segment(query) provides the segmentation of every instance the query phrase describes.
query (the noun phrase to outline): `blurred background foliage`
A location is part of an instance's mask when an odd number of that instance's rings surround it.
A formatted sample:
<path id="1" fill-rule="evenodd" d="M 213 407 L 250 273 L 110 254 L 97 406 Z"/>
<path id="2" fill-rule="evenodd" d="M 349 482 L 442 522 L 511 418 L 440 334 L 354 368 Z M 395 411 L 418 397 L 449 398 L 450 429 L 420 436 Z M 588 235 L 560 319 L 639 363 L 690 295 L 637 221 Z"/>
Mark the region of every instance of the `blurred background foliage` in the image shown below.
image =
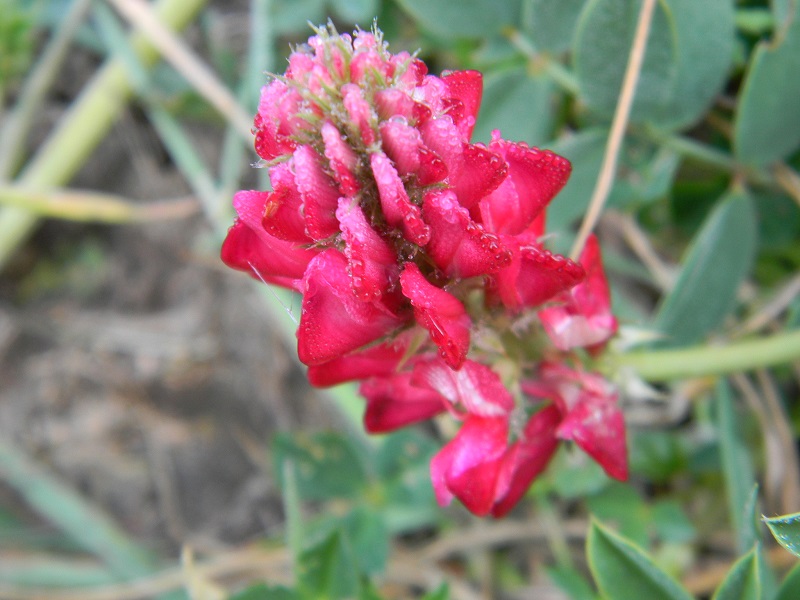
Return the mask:
<path id="1" fill-rule="evenodd" d="M 458 508 L 435 507 L 426 464 L 440 443 L 434 428 L 369 439 L 358 433 L 359 402 L 351 388 L 334 389 L 326 398 L 344 418 L 339 431 L 265 431 L 255 454 L 269 453 L 260 476 L 280 486 L 279 531 L 250 531 L 247 544 L 222 545 L 195 558 L 185 547 L 180 567 L 174 552 L 154 549 L 79 485 L 25 450 L 12 423 L 4 424 L 0 448 L 0 598 L 401 598 L 685 598 L 687 597 L 795 599 L 800 573 L 791 554 L 774 544 L 756 518 L 800 511 L 800 473 L 798 469 L 800 272 L 800 14 L 796 0 L 658 0 L 610 199 L 598 228 L 613 286 L 615 309 L 625 326 L 612 354 L 692 346 L 699 375 L 719 351 L 755 337 L 774 340 L 781 366 L 740 351 L 741 370 L 723 378 L 711 366 L 706 376 L 682 378 L 654 363 L 643 379 L 609 362 L 624 394 L 633 477 L 629 486 L 613 482 L 578 454 L 564 450 L 507 522 L 480 523 Z M 379 25 L 392 51 L 417 51 L 433 73 L 448 69 L 480 69 L 484 74 L 484 98 L 474 138 L 487 142 L 495 128 L 506 138 L 556 150 L 573 162 L 573 177 L 548 211 L 551 247 L 567 253 L 599 175 L 639 12 L 641 0 L 257 0 L 236 2 L 107 0 L 0 0 L 0 260 L 3 306 L 17 309 L 51 294 L 87 298 L 104 285 L 112 264 L 96 232 L 105 227 L 192 226 L 189 242 L 194 259 L 211 263 L 233 215 L 229 200 L 239 187 L 266 187 L 264 174 L 248 167 L 255 159 L 248 130 L 267 72 L 281 73 L 292 44 L 303 43 L 312 25 L 332 21 L 342 31 Z M 178 183 L 154 198 L 120 177 L 91 188 L 84 166 L 121 115 L 134 110 Z M 261 299 L 272 311 L 276 337 L 293 344 L 292 300 L 265 290 Z M 44 253 L 33 250 L 43 218 L 50 236 L 66 227 L 73 235 Z M 790 550 L 798 545 L 792 518 L 772 524 Z M 52 84 L 65 70 L 75 74 L 70 86 L 55 91 Z M 44 129 L 42 115 L 55 104 L 62 107 Z M 0 347 L 9 362 L 8 348 L 0 326 Z M 176 267 L 164 258 L 165 277 Z"/>

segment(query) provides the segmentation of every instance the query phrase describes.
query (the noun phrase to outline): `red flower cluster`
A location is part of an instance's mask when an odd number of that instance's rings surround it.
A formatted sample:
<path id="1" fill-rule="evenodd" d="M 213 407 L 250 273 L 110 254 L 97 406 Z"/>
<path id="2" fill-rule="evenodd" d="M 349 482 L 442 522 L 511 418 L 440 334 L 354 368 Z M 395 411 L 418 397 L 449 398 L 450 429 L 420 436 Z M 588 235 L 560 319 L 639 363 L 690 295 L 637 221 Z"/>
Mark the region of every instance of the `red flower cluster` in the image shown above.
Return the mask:
<path id="1" fill-rule="evenodd" d="M 553 455 L 559 439 L 572 440 L 616 478 L 627 477 L 624 425 L 613 388 L 599 376 L 580 369 L 574 348 L 599 349 L 616 330 L 598 244 L 591 238 L 578 264 L 544 249 L 545 208 L 567 181 L 571 164 L 561 156 L 494 136 L 490 144 L 469 143 L 482 96 L 482 76 L 477 71 L 455 71 L 432 77 L 423 62 L 406 53 L 389 54 L 378 31 L 340 35 L 330 26 L 290 54 L 288 71 L 264 87 L 255 121 L 255 149 L 269 169 L 273 192 L 241 191 L 233 199 L 238 216 L 222 247 L 224 263 L 303 294 L 302 311 L 297 337 L 299 359 L 309 367 L 310 382 L 320 387 L 358 379 L 367 402 L 365 425 L 370 432 L 386 432 L 448 411 L 464 425 L 431 463 L 436 498 L 444 505 L 454 496 L 475 514 L 500 516 L 512 508 Z"/>

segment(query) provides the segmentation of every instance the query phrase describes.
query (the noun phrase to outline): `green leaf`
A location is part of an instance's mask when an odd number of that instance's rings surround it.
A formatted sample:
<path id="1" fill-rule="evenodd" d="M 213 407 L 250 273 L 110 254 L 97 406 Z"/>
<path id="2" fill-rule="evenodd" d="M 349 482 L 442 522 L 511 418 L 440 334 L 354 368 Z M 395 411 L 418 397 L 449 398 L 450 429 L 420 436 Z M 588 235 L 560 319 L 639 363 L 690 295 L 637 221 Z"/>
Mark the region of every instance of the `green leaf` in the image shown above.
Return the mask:
<path id="1" fill-rule="evenodd" d="M 554 88 L 552 80 L 546 77 L 529 75 L 524 67 L 515 68 L 493 73 L 486 77 L 481 108 L 473 136 L 475 141 L 490 142 L 492 130 L 498 129 L 507 137 L 528 142 L 534 145 L 539 145 L 550 138 L 554 119 L 552 97 Z"/>
<path id="2" fill-rule="evenodd" d="M 566 593 L 571 600 L 595 600 L 596 596 L 592 587 L 586 580 L 581 572 L 572 567 L 562 565 L 548 568 L 546 570 L 548 576 L 557 587 L 562 591 Z"/>
<path id="3" fill-rule="evenodd" d="M 769 528 L 772 534 L 781 546 L 796 556 L 800 557 L 800 513 L 796 513 L 763 519 Z"/>
<path id="4" fill-rule="evenodd" d="M 659 126 L 672 129 L 681 129 L 693 124 L 704 115 L 709 106 L 725 84 L 732 61 L 735 41 L 734 8 L 732 0 L 666 0 L 673 19 L 677 38 L 677 65 L 674 83 L 671 90 L 670 101 L 661 108 L 652 120 Z"/>
<path id="5" fill-rule="evenodd" d="M 608 529 L 597 521 L 592 521 L 587 543 L 587 553 L 591 572 L 602 594 L 611 600 L 691 600 L 691 595 L 666 573 L 657 567 L 649 556 L 629 541 Z"/>
<path id="6" fill-rule="evenodd" d="M 613 523 L 622 535 L 633 543 L 642 546 L 648 543 L 648 532 L 651 516 L 648 506 L 641 497 L 631 486 L 613 480 L 604 490 L 586 499 L 590 513 L 604 523 Z"/>
<path id="7" fill-rule="evenodd" d="M 752 57 L 740 94 L 739 103 L 734 125 L 734 149 L 737 157 L 743 162 L 758 166 L 764 166 L 786 157 L 800 145 L 800 77 L 789 75 L 800 73 L 800 17 L 796 16 L 788 28 L 778 31 L 772 42 L 760 42 Z"/>
<path id="8" fill-rule="evenodd" d="M 553 231 L 564 230 L 578 217 L 586 211 L 602 162 L 608 135 L 606 128 L 593 128 L 584 130 L 573 136 L 561 138 L 553 146 L 554 151 L 572 162 L 572 172 L 566 185 L 547 208 L 548 229 Z"/>
<path id="9" fill-rule="evenodd" d="M 617 103 L 634 36 L 641 0 L 590 0 L 581 15 L 576 32 L 573 51 L 575 72 L 578 79 L 581 97 L 591 109 L 608 118 L 612 116 Z M 678 57 L 675 24 L 663 0 L 658 3 L 654 12 L 641 71 L 635 94 L 630 118 L 632 122 L 641 122 L 664 112 L 671 98 L 676 79 Z"/>
<path id="10" fill-rule="evenodd" d="M 752 498 L 755 479 L 753 467 L 748 449 L 739 432 L 739 423 L 745 421 L 735 412 L 729 385 L 725 379 L 720 379 L 716 391 L 716 400 L 717 426 L 729 514 L 733 530 L 736 534 L 740 551 L 752 546 L 755 541 L 753 518 L 748 523 L 748 514 L 753 515 Z"/>
<path id="11" fill-rule="evenodd" d="M 530 36 L 536 48 L 547 52 L 556 53 L 564 52 L 569 49 L 580 14 L 588 0 L 561 0 L 557 3 L 550 0 L 530 0 L 524 5 L 523 20 L 523 28 Z"/>
<path id="12" fill-rule="evenodd" d="M 627 209 L 662 197 L 670 190 L 679 162 L 679 156 L 669 149 L 657 146 L 645 140 L 628 137 L 624 142 L 621 152 L 618 172 L 607 205 Z M 603 128 L 590 128 L 582 131 L 576 135 L 559 139 L 552 146 L 553 150 L 571 161 L 573 169 L 567 184 L 548 208 L 548 230 L 553 231 L 563 230 L 585 212 L 600 170 L 609 132 Z"/>
<path id="13" fill-rule="evenodd" d="M 423 27 L 436 34 L 446 37 L 485 37 L 498 31 L 505 26 L 518 23 L 520 16 L 520 0 L 506 0 L 499 2 L 492 0 L 462 0 L 456 3 L 446 0 L 398 0 L 398 4 Z"/>
<path id="14" fill-rule="evenodd" d="M 683 257 L 681 272 L 671 292 L 664 298 L 655 318 L 655 327 L 666 335 L 670 344 L 688 344 L 699 340 L 717 327 L 735 306 L 737 289 L 749 272 L 756 252 L 756 219 L 750 198 L 742 192 L 733 192 L 720 200 Z"/>
<path id="15" fill-rule="evenodd" d="M 758 555 L 758 544 L 746 554 L 739 559 L 732 567 L 714 594 L 711 600 L 762 600 L 762 591 Z"/>
<path id="16" fill-rule="evenodd" d="M 334 599 L 352 597 L 358 588 L 358 574 L 355 563 L 349 549 L 345 544 L 342 536 L 339 532 L 335 532 L 324 540 L 302 554 L 299 563 L 299 581 L 298 586 L 303 597 Z"/>
<path id="17" fill-rule="evenodd" d="M 796 600 L 797 596 L 797 590 L 800 589 L 800 563 L 797 563 L 789 572 L 781 583 L 776 595 L 773 600 Z"/>
<path id="18" fill-rule="evenodd" d="M 762 7 L 747 7 L 743 8 L 738 8 L 735 13 L 735 22 L 736 28 L 744 33 L 755 36 L 759 36 L 769 32 L 773 29 L 776 20 L 773 14 L 768 8 Z"/>
<path id="19" fill-rule="evenodd" d="M 388 531 L 382 513 L 363 507 L 358 507 L 341 520 L 342 529 L 347 533 L 347 537 L 353 549 L 354 557 L 361 572 L 368 574 L 374 574 L 381 573 L 385 568 L 389 553 L 389 545 L 390 535 Z"/>
<path id="20" fill-rule="evenodd" d="M 694 526 L 679 503 L 673 500 L 663 500 L 652 505 L 651 512 L 651 518 L 657 534 L 662 541 L 676 544 L 687 543 L 692 541 L 696 538 L 697 532 Z"/>
<path id="21" fill-rule="evenodd" d="M 273 459 L 276 464 L 275 473 L 283 473 L 280 467 L 286 459 L 293 462 L 300 498 L 308 500 L 320 500 L 338 497 L 355 497 L 366 483 L 364 469 L 360 459 L 360 452 L 345 436 L 335 433 L 320 433 L 312 436 L 279 434 L 273 442 Z"/>

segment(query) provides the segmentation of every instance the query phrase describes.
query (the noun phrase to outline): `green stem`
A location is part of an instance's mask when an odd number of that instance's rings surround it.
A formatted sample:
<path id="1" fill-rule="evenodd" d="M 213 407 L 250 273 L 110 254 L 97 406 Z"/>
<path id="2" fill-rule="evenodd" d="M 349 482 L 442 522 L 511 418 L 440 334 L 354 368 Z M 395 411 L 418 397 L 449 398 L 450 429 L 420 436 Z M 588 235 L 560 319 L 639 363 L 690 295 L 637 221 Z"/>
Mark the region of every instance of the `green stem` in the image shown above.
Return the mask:
<path id="1" fill-rule="evenodd" d="M 21 174 L 19 182 L 28 186 L 40 188 L 61 186 L 68 182 L 83 165 L 86 159 L 107 133 L 131 96 L 132 88 L 125 65 L 117 58 L 108 62 L 85 89 L 61 120 L 58 126 Z M 37 215 L 19 207 L 5 207 L 0 214 L 0 270 L 4 267 L 12 254 L 33 229 L 37 221 Z M 176 29 L 184 27 L 203 6 L 207 0 L 161 0 L 156 7 L 157 14 L 167 26 Z M 141 61 L 149 66 L 157 60 L 159 54 L 140 35 L 133 35 L 131 43 Z"/>
<path id="2" fill-rule="evenodd" d="M 743 340 L 718 347 L 705 345 L 671 350 L 640 351 L 607 356 L 604 360 L 603 368 L 608 372 L 617 372 L 629 369 L 634 371 L 645 380 L 656 382 L 695 377 L 721 375 L 778 365 L 800 360 L 800 328 L 766 337 Z"/>

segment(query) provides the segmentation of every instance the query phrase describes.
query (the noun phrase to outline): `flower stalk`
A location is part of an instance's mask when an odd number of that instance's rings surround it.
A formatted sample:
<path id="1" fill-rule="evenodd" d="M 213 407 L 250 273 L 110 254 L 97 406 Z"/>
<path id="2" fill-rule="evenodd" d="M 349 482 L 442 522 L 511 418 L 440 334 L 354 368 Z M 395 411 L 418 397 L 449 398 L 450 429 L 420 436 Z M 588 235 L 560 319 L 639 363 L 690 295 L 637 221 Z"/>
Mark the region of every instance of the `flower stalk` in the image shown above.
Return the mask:
<path id="1" fill-rule="evenodd" d="M 723 346 L 701 345 L 676 349 L 626 352 L 618 354 L 608 352 L 599 362 L 600 369 L 608 375 L 631 370 L 643 379 L 654 382 L 663 382 L 685 378 L 726 375 L 737 372 L 777 366 L 800 360 L 800 328 L 764 337 L 731 342 Z"/>

